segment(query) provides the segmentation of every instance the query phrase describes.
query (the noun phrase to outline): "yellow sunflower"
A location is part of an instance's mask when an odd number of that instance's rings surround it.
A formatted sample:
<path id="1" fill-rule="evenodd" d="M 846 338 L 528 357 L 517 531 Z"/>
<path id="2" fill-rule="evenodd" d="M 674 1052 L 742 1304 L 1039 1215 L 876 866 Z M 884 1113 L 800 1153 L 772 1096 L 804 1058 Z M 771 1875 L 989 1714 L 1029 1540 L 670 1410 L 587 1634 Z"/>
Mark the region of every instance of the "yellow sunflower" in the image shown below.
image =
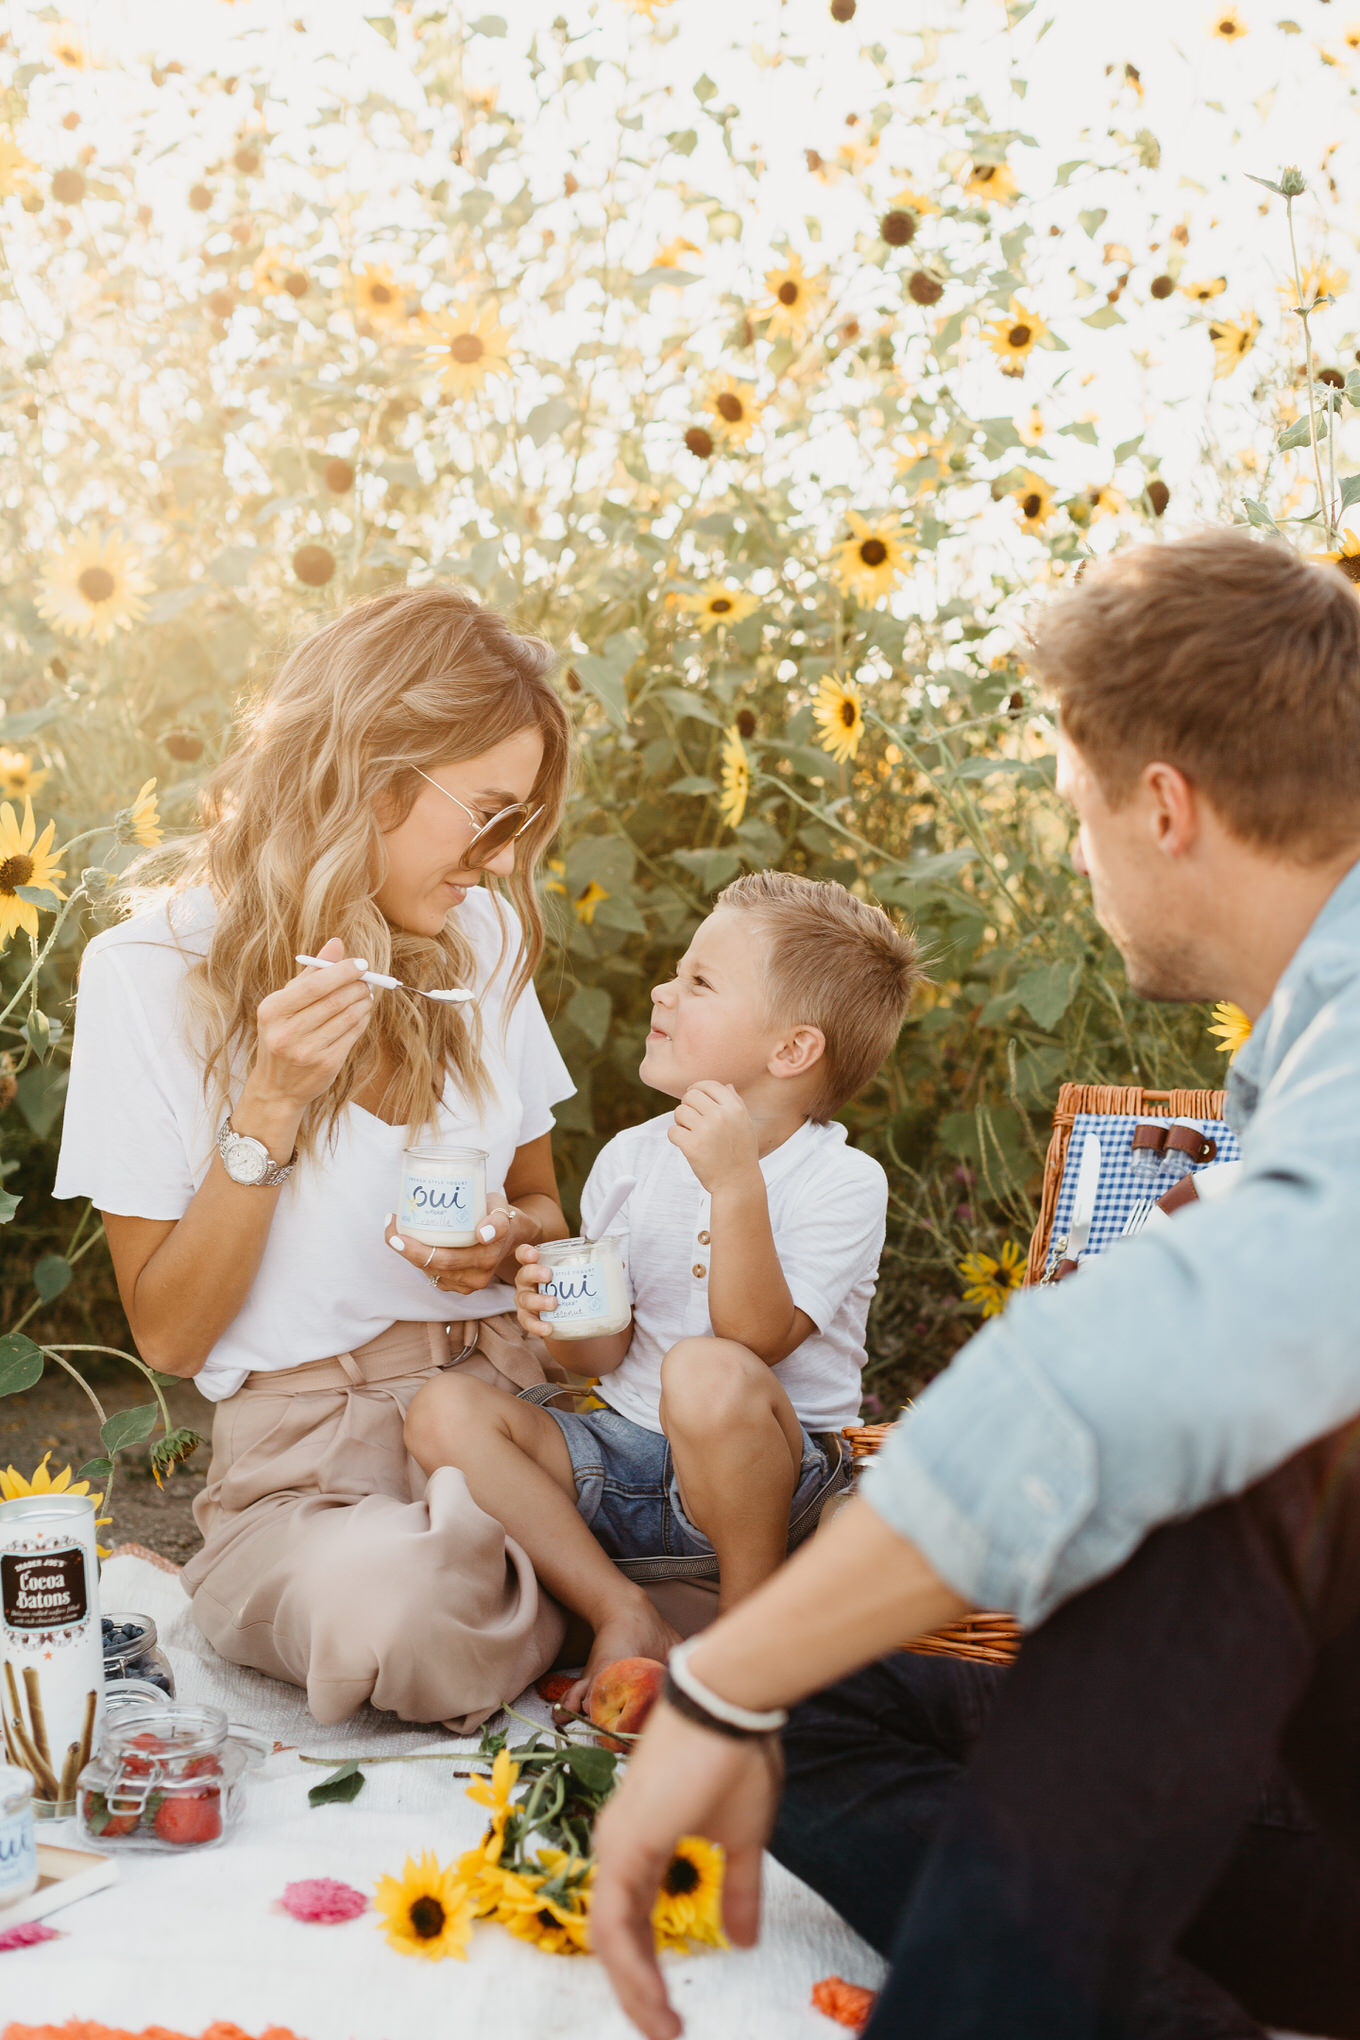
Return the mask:
<path id="1" fill-rule="evenodd" d="M 1003 374 L 1013 377 L 1023 376 L 1026 359 L 1036 346 L 1049 336 L 1049 328 L 1041 319 L 1024 308 L 1017 299 L 1011 298 L 1007 316 L 985 327 L 993 352 L 999 357 Z"/>
<path id="2" fill-rule="evenodd" d="M 1024 1277 L 1024 1258 L 1018 1245 L 1009 1239 L 1003 1245 L 998 1259 L 982 1252 L 965 1255 L 957 1265 L 966 1285 L 963 1291 L 963 1301 L 980 1307 L 984 1317 L 989 1318 L 1003 1313 L 1012 1292 L 1022 1286 Z"/>
<path id="3" fill-rule="evenodd" d="M 92 638 L 98 645 L 110 642 L 116 631 L 140 621 L 146 606 L 141 598 L 149 582 L 132 549 L 113 536 L 102 538 L 93 536 L 77 539 L 48 561 L 36 608 L 45 620 L 75 636 Z"/>
<path id="4" fill-rule="evenodd" d="M 856 755 L 864 730 L 862 697 L 853 682 L 844 682 L 836 675 L 823 678 L 813 702 L 813 716 L 821 731 L 820 746 L 839 762 L 846 763 Z"/>
<path id="5" fill-rule="evenodd" d="M 1035 406 L 1024 420 L 1018 421 L 1016 426 L 1017 434 L 1023 444 L 1031 447 L 1039 444 L 1045 435 L 1046 423 L 1040 411 Z"/>
<path id="6" fill-rule="evenodd" d="M 720 815 L 729 826 L 736 828 L 743 818 L 749 794 L 750 782 L 749 761 L 738 729 L 734 724 L 726 732 L 722 752 Z"/>
<path id="7" fill-rule="evenodd" d="M 592 880 L 577 897 L 574 903 L 574 911 L 578 920 L 588 926 L 592 924 L 598 905 L 611 896 L 609 892 Z"/>
<path id="8" fill-rule="evenodd" d="M 1073 522 L 1081 527 L 1088 525 L 1094 518 L 1119 514 L 1127 507 L 1123 496 L 1109 484 L 1093 485 L 1071 500 L 1067 506 L 1069 515 Z"/>
<path id="9" fill-rule="evenodd" d="M 1230 375 L 1254 344 L 1261 323 L 1255 314 L 1249 314 L 1241 323 L 1223 320 L 1210 323 L 1208 330 L 1215 354 L 1214 380 L 1218 380 Z"/>
<path id="10" fill-rule="evenodd" d="M 18 887 L 34 888 L 53 893 L 59 901 L 67 897 L 57 882 L 65 875 L 51 849 L 56 824 L 51 820 L 38 838 L 30 799 L 25 799 L 22 825 L 9 802 L 0 804 L 0 947 L 6 946 L 21 931 L 37 940 L 39 907 L 35 902 L 19 897 Z"/>
<path id="11" fill-rule="evenodd" d="M 652 260 L 652 267 L 681 269 L 686 266 L 683 259 L 687 255 L 701 255 L 702 251 L 698 245 L 683 237 L 676 237 L 658 249 Z"/>
<path id="12" fill-rule="evenodd" d="M 857 601 L 868 606 L 890 592 L 896 578 L 906 567 L 912 549 L 898 526 L 886 523 L 871 524 L 851 510 L 846 518 L 854 536 L 837 547 L 836 577 L 843 592 L 853 593 Z"/>
<path id="13" fill-rule="evenodd" d="M 163 837 L 154 790 L 158 781 L 153 777 L 144 782 L 130 807 L 118 815 L 115 825 L 121 839 L 135 842 L 146 848 L 157 848 Z"/>
<path id="14" fill-rule="evenodd" d="M 718 627 L 729 627 L 741 621 L 759 607 L 759 598 L 718 580 L 707 582 L 702 592 L 681 596 L 681 606 L 698 620 L 700 632 L 705 634 Z"/>
<path id="15" fill-rule="evenodd" d="M 54 59 L 65 68 L 80 71 L 88 70 L 91 61 L 87 45 L 79 30 L 70 24 L 62 23 L 53 30 L 49 40 L 49 52 Z"/>
<path id="16" fill-rule="evenodd" d="M 1321 299 L 1338 297 L 1347 290 L 1349 279 L 1348 272 L 1325 261 L 1304 265 L 1301 273 L 1302 305 L 1309 309 Z M 1290 279 L 1280 284 L 1280 294 L 1291 307 L 1296 302 L 1294 281 Z"/>
<path id="17" fill-rule="evenodd" d="M 913 474 L 915 493 L 924 494 L 937 490 L 942 479 L 950 474 L 949 456 L 943 440 L 929 431 L 919 430 L 906 435 L 904 450 L 897 457 L 896 478 Z"/>
<path id="18" fill-rule="evenodd" d="M 496 306 L 488 304 L 478 309 L 470 306 L 436 315 L 429 324 L 433 337 L 425 352 L 426 364 L 439 370 L 441 395 L 452 398 L 465 398 L 480 389 L 489 374 L 508 373 L 508 331 L 499 324 Z"/>
<path id="19" fill-rule="evenodd" d="M 375 1887 L 375 1905 L 390 1946 L 402 1953 L 419 1955 L 436 1960 L 452 1955 L 464 1960 L 472 1929 L 473 1901 L 467 1887 L 452 1867 L 441 1866 L 431 1851 L 424 1851 L 418 1861 L 407 1858 L 401 1878 L 384 1875 Z"/>
<path id="20" fill-rule="evenodd" d="M 1182 294 L 1194 302 L 1207 302 L 1222 294 L 1226 287 L 1226 277 L 1218 277 L 1194 282 L 1181 286 Z"/>
<path id="21" fill-rule="evenodd" d="M 51 773 L 46 769 L 33 769 L 29 755 L 0 745 L 0 796 L 13 800 L 27 798 L 38 792 Z"/>
<path id="22" fill-rule="evenodd" d="M 569 1861 L 564 1851 L 551 1849 L 538 1853 L 539 1871 L 504 1874 L 501 1884 L 501 1895 L 493 1917 L 515 1936 L 535 1944 L 545 1952 L 566 1955 L 589 1953 L 586 1901 L 587 1872 L 575 1880 L 563 1879 L 561 1873 Z"/>
<path id="23" fill-rule="evenodd" d="M 728 377 L 715 385 L 706 400 L 705 409 L 714 418 L 718 435 L 736 445 L 744 445 L 760 416 L 761 408 L 753 399 L 748 388 Z"/>
<path id="24" fill-rule="evenodd" d="M 1213 1022 L 1207 1030 L 1211 1037 L 1216 1037 L 1221 1051 L 1229 1055 L 1230 1060 L 1235 1058 L 1251 1035 L 1254 1025 L 1243 1009 L 1229 1001 L 1218 1001 L 1213 1008 Z"/>
<path id="25" fill-rule="evenodd" d="M 918 222 L 929 216 L 939 214 L 941 209 L 937 202 L 909 186 L 904 186 L 891 201 L 892 210 L 909 212 L 914 215 Z"/>
<path id="26" fill-rule="evenodd" d="M 1308 555 L 1315 561 L 1333 563 L 1354 583 L 1360 583 L 1360 541 L 1352 531 L 1346 529 L 1341 535 L 1341 545 L 1338 551 Z"/>
<path id="27" fill-rule="evenodd" d="M 659 1946 L 684 1948 L 691 1941 L 725 1948 L 728 1944 L 721 1925 L 721 1900 L 725 1854 L 720 1846 L 696 1835 L 678 1839 L 673 1856 L 664 1876 L 650 1917 Z"/>
<path id="28" fill-rule="evenodd" d="M 378 330 L 390 330 L 406 323 L 407 316 L 405 292 L 395 278 L 389 266 L 369 264 L 351 276 L 349 283 L 350 294 L 357 313 Z"/>
<path id="29" fill-rule="evenodd" d="M 1216 7 L 1208 25 L 1208 32 L 1211 37 L 1229 42 L 1239 40 L 1249 32 L 1246 24 L 1242 21 L 1235 5 Z"/>
<path id="30" fill-rule="evenodd" d="M 286 294 L 295 297 L 306 295 L 308 280 L 293 252 L 283 247 L 271 246 L 266 248 L 254 262 L 252 270 L 252 288 L 257 295 L 265 296 Z"/>
<path id="31" fill-rule="evenodd" d="M 772 299 L 757 315 L 768 321 L 767 336 L 772 339 L 783 337 L 798 340 L 803 336 L 825 292 L 825 284 L 820 276 L 807 276 L 800 256 L 793 252 L 784 265 L 766 272 L 765 282 Z"/>
<path id="32" fill-rule="evenodd" d="M 1039 532 L 1053 510 L 1054 493 L 1049 484 L 1032 471 L 1023 471 L 1011 489 L 1022 515 L 1022 529 L 1031 533 Z"/>
<path id="33" fill-rule="evenodd" d="M 964 187 L 965 195 L 989 203 L 1012 204 L 1018 195 L 1018 188 L 1013 172 L 1007 163 L 974 162 L 971 167 Z"/>
<path id="34" fill-rule="evenodd" d="M 11 195 L 24 196 L 32 189 L 30 173 L 35 167 L 13 140 L 6 136 L 0 136 L 0 199 Z"/>
<path id="35" fill-rule="evenodd" d="M 496 1753 L 489 1778 L 478 1778 L 466 1787 L 467 1798 L 491 1810 L 491 1830 L 499 1835 L 503 1833 L 511 1802 L 511 1795 L 519 1776 L 519 1766 L 511 1758 L 507 1749 L 503 1747 Z"/>
<path id="36" fill-rule="evenodd" d="M 0 1500 L 10 1500 L 22 1497 L 52 1494 L 69 1494 L 89 1497 L 97 1511 L 104 1501 L 104 1492 L 94 1492 L 87 1480 L 74 1481 L 72 1469 L 69 1464 L 54 1475 L 49 1474 L 48 1465 L 51 1455 L 49 1450 L 28 1480 L 12 1464 L 0 1474 Z M 96 1520 L 101 1524 L 107 1523 L 111 1518 L 97 1516 Z"/>

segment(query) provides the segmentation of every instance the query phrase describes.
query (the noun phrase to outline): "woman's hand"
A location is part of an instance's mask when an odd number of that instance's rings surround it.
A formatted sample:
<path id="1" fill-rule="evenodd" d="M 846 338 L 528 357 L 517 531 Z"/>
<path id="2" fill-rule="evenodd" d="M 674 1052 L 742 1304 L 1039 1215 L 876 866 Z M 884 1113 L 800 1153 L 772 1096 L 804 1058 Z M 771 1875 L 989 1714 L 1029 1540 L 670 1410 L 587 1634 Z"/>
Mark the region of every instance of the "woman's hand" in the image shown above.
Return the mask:
<path id="1" fill-rule="evenodd" d="M 366 961 L 346 957 L 340 939 L 332 937 L 318 953 L 329 969 L 303 968 L 295 978 L 262 1001 L 257 1010 L 257 1042 L 254 1063 L 245 1087 L 254 1103 L 288 1106 L 299 1113 L 330 1088 L 371 1018 L 374 994 L 363 978 Z"/>
<path id="2" fill-rule="evenodd" d="M 540 1220 L 509 1205 L 501 1195 L 489 1196 L 486 1218 L 479 1228 L 479 1242 L 472 1246 L 430 1246 L 413 1239 L 404 1239 L 397 1230 L 394 1218 L 389 1218 L 386 1231 L 387 1243 L 443 1291 L 470 1296 L 504 1279 L 500 1272 L 502 1262 L 521 1245 L 537 1241 L 541 1235 Z"/>
<path id="3" fill-rule="evenodd" d="M 590 1904 L 591 1942 L 605 1966 L 622 2009 L 648 2040 L 672 2040 L 683 2029 L 668 1997 L 656 1957 L 650 1915 L 678 1838 L 699 1833 L 724 1845 L 723 1924 L 736 1946 L 752 1947 L 758 1934 L 761 1854 L 773 1826 L 782 1780 L 782 1759 L 774 1737 L 737 1741 L 690 1723 L 662 1702 L 654 1709 L 617 1788 L 596 1822 L 594 1840 L 598 1867 Z"/>

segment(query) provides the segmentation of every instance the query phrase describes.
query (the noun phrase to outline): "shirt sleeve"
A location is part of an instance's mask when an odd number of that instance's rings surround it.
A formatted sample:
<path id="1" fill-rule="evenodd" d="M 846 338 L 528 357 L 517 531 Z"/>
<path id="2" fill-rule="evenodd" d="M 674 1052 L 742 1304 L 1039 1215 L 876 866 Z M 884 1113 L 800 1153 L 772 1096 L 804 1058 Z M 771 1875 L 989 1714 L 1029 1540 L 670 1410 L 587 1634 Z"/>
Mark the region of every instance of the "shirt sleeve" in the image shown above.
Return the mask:
<path id="1" fill-rule="evenodd" d="M 857 1149 L 843 1148 L 839 1167 L 829 1170 L 813 1196 L 804 1196 L 773 1230 L 776 1253 L 795 1307 L 807 1315 L 819 1331 L 826 1331 L 852 1292 L 867 1282 L 872 1292 L 885 1237 L 888 1180 L 880 1166 Z"/>
<path id="2" fill-rule="evenodd" d="M 1153 1528 L 1242 1492 L 1297 1452 L 1360 1414 L 1352 1259 L 1360 1220 L 1360 1011 L 1352 997 L 1350 1009 L 1324 1009 L 1287 1054 L 1243 1140 L 1244 1172 L 1229 1196 L 1188 1208 L 1169 1225 L 1113 1248 L 1067 1283 L 1020 1295 L 917 1400 L 867 1474 L 864 1497 L 893 1528 L 917 1545 L 944 1578 L 977 1606 L 1008 1609 L 1030 1627 L 1068 1598 L 1121 1566 Z"/>
<path id="3" fill-rule="evenodd" d="M 172 1015 L 161 1015 L 156 1029 L 151 1025 L 121 946 L 101 947 L 97 940 L 85 953 L 79 980 L 70 1071 L 54 1195 L 59 1198 L 88 1197 L 100 1211 L 161 1220 L 180 1218 L 193 1197 L 195 1182 L 183 1126 L 183 1100 L 177 1097 L 170 1063 L 178 1048 L 170 1043 Z"/>
<path id="4" fill-rule="evenodd" d="M 595 1221 L 604 1207 L 607 1197 L 626 1166 L 621 1159 L 621 1136 L 615 1135 L 602 1149 L 594 1161 L 581 1194 L 581 1220 L 583 1231 L 593 1238 Z M 627 1233 L 628 1206 L 626 1204 L 618 1219 L 611 1223 L 611 1232 L 622 1237 Z"/>
<path id="5" fill-rule="evenodd" d="M 556 1123 L 552 1107 L 575 1094 L 575 1086 L 545 1018 L 533 984 L 528 985 L 518 999 L 509 1029 L 510 1065 L 522 1107 L 517 1147 L 548 1133 Z"/>

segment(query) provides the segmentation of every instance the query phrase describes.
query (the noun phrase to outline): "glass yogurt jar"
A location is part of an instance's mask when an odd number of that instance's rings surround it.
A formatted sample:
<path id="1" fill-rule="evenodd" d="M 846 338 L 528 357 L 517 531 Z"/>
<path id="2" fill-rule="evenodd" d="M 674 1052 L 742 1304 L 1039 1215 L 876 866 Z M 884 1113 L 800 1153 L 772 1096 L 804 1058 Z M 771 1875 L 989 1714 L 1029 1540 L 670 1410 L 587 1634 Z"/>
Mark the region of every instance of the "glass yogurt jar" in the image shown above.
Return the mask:
<path id="1" fill-rule="evenodd" d="M 486 1152 L 478 1150 L 424 1142 L 405 1150 L 396 1228 L 399 1235 L 432 1246 L 469 1246 L 477 1243 L 477 1229 L 486 1217 Z"/>
<path id="2" fill-rule="evenodd" d="M 27 1770 L 0 1763 L 0 1910 L 35 1891 L 38 1877 L 35 1842 L 32 1776 Z"/>
<path id="3" fill-rule="evenodd" d="M 543 1243 L 537 1249 L 537 1259 L 552 1271 L 552 1278 L 542 1292 L 555 1300 L 553 1309 L 541 1317 L 542 1330 L 554 1339 L 583 1339 L 609 1335 L 626 1329 L 631 1319 L 631 1306 L 618 1238 L 606 1237 L 597 1241 L 575 1238 Z"/>

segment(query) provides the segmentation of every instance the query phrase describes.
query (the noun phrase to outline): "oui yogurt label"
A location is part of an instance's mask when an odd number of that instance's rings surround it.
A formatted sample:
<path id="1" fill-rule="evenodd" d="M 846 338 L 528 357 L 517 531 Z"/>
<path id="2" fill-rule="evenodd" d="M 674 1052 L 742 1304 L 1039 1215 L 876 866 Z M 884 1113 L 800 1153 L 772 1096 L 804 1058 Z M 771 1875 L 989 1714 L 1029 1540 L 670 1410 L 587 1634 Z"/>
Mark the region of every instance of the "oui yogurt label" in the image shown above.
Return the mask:
<path id="1" fill-rule="evenodd" d="M 26 1802 L 20 1811 L 7 1815 L 0 1811 L 0 1907 L 34 1889 L 37 1879 L 36 1851 L 33 1812 L 30 1805 Z"/>
<path id="2" fill-rule="evenodd" d="M 409 1152 L 405 1154 L 396 1228 L 402 1234 L 432 1245 L 470 1245 L 476 1241 L 476 1229 L 486 1216 L 485 1159 L 480 1154 L 444 1155 Z"/>
<path id="3" fill-rule="evenodd" d="M 600 1242 L 549 1246 L 540 1251 L 553 1272 L 543 1291 L 554 1307 L 543 1319 L 543 1329 L 554 1338 L 603 1336 L 625 1329 L 631 1318 L 630 1302 L 616 1239 L 608 1238 Z"/>

